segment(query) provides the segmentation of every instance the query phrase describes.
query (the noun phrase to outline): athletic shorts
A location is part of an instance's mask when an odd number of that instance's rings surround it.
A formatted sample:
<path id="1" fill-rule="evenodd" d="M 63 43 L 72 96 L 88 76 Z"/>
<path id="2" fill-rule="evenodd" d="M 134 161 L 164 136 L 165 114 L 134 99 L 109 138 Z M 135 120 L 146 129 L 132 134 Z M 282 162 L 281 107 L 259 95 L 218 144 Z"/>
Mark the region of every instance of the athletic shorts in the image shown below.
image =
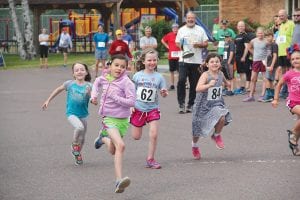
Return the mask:
<path id="1" fill-rule="evenodd" d="M 288 99 L 286 103 L 287 108 L 288 106 L 289 111 L 291 111 L 295 106 L 299 105 L 300 107 L 300 101 L 293 101 Z"/>
<path id="2" fill-rule="evenodd" d="M 253 61 L 252 67 L 252 71 L 257 72 L 257 73 L 260 72 L 265 72 L 266 71 L 266 67 L 263 63 L 262 61 Z"/>
<path id="3" fill-rule="evenodd" d="M 275 73 L 277 69 L 278 68 L 273 68 L 272 72 L 271 72 L 268 70 L 267 69 L 265 75 L 266 79 L 268 79 L 270 81 L 274 81 L 275 79 Z"/>
<path id="4" fill-rule="evenodd" d="M 250 63 L 249 59 L 246 59 L 244 63 L 243 61 L 242 63 L 241 58 L 236 58 L 235 61 L 236 61 L 237 73 L 247 73 L 251 71 L 251 61 Z"/>
<path id="5" fill-rule="evenodd" d="M 138 127 L 142 127 L 148 123 L 155 120 L 159 120 L 160 118 L 160 111 L 158 109 L 154 109 L 148 112 L 143 112 L 136 109 L 135 110 L 132 114 L 130 119 L 130 123 L 135 126 Z"/>
<path id="6" fill-rule="evenodd" d="M 279 56 L 278 58 L 278 62 L 279 66 L 284 67 L 282 68 L 286 68 L 291 67 L 291 63 L 290 62 L 287 58 L 287 56 Z"/>
<path id="7" fill-rule="evenodd" d="M 95 49 L 95 59 L 100 60 L 106 60 L 108 56 L 107 50 L 101 50 Z"/>
<path id="8" fill-rule="evenodd" d="M 178 60 L 170 59 L 169 62 L 169 71 L 171 72 L 178 71 L 179 67 L 179 61 Z"/>
<path id="9" fill-rule="evenodd" d="M 63 53 L 68 53 L 68 48 L 66 47 L 59 47 L 59 51 Z"/>
<path id="10" fill-rule="evenodd" d="M 104 117 L 102 120 L 102 127 L 101 132 L 100 130 L 102 136 L 107 137 L 108 135 L 107 129 L 114 128 L 118 129 L 119 132 L 121 137 L 125 136 L 127 132 L 129 125 L 129 119 L 127 118 L 118 118 L 108 117 Z"/>

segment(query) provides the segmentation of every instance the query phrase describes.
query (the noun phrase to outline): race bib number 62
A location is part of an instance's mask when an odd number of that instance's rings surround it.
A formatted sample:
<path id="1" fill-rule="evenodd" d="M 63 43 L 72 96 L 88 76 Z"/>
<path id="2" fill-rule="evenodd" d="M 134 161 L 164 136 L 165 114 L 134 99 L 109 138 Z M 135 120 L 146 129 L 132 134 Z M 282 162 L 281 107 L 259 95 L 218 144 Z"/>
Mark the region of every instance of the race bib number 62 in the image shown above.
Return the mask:
<path id="1" fill-rule="evenodd" d="M 156 88 L 152 88 L 138 87 L 137 90 L 136 95 L 137 93 L 137 100 L 144 102 L 155 102 L 157 89 Z"/>

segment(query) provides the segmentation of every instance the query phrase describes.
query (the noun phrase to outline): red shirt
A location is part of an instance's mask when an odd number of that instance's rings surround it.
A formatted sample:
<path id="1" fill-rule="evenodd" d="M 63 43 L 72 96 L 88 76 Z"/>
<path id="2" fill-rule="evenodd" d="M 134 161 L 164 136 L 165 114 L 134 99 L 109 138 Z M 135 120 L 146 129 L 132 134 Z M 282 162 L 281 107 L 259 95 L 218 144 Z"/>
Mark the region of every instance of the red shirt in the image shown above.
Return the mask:
<path id="1" fill-rule="evenodd" d="M 169 32 L 169 33 L 165 35 L 162 39 L 163 39 L 163 41 L 167 43 L 169 47 L 168 59 L 177 60 L 180 58 L 177 55 L 176 57 L 176 52 L 179 52 L 180 50 L 181 49 L 177 47 L 175 42 L 176 36 L 177 35 L 173 32 Z"/>
<path id="2" fill-rule="evenodd" d="M 119 54 L 126 55 L 130 58 L 132 58 L 133 57 L 131 53 L 130 52 L 128 45 L 122 40 L 115 40 L 111 45 L 109 50 L 109 54 L 112 55 Z M 120 52 L 119 50 L 118 52 L 116 49 L 119 45 L 121 48 Z"/>

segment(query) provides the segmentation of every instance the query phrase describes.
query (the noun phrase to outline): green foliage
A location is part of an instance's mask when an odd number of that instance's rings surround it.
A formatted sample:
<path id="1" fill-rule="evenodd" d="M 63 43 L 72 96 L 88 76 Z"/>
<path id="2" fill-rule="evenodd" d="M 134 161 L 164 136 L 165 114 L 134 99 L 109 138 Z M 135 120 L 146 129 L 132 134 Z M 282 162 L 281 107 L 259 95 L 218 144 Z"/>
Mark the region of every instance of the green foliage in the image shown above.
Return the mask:
<path id="1" fill-rule="evenodd" d="M 159 53 L 160 58 L 164 56 L 164 54 L 166 51 L 165 47 L 161 44 L 161 40 L 164 35 L 171 31 L 171 22 L 166 22 L 165 20 L 157 21 L 154 20 L 147 23 L 142 24 L 143 27 L 150 26 L 152 29 L 152 36 L 155 36 L 157 40 L 158 46 L 157 50 Z M 143 35 L 144 34 L 144 30 L 142 30 Z"/>

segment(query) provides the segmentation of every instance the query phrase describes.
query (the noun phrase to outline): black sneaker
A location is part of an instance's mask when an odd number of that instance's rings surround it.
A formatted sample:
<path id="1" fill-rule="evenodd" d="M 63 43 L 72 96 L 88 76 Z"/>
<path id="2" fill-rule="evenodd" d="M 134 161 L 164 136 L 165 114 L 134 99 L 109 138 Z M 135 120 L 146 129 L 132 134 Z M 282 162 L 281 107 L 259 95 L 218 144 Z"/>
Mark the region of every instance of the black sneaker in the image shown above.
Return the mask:
<path id="1" fill-rule="evenodd" d="M 186 113 L 191 113 L 192 111 L 192 106 L 188 105 L 186 109 Z"/>
<path id="2" fill-rule="evenodd" d="M 175 90 L 175 86 L 173 85 L 172 84 L 169 88 L 169 91 Z"/>
<path id="3" fill-rule="evenodd" d="M 179 114 L 184 114 L 185 112 L 185 106 L 184 105 L 180 105 L 179 108 Z"/>

